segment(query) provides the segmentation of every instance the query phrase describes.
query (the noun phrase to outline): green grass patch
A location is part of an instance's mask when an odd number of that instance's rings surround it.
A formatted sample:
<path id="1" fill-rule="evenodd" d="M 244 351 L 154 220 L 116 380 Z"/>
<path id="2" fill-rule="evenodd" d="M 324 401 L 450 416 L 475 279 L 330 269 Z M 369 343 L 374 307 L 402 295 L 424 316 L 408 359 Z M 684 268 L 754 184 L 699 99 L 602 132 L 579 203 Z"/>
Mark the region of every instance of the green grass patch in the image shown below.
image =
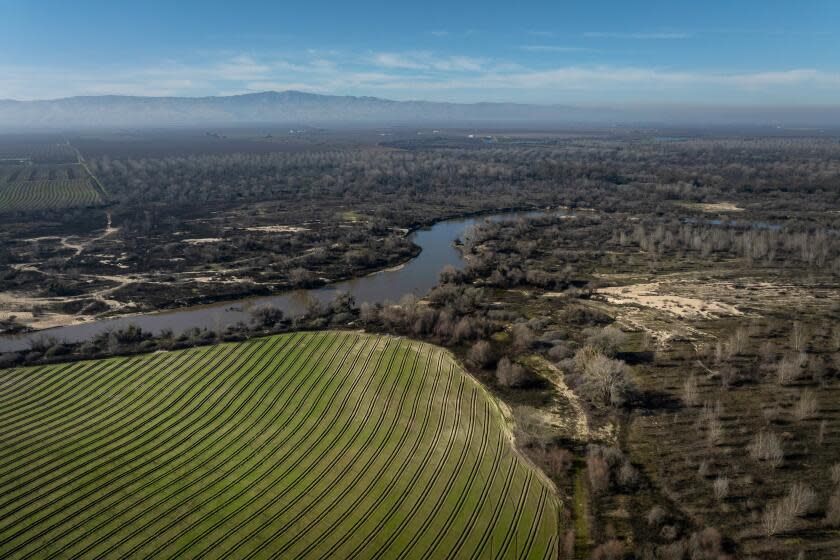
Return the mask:
<path id="1" fill-rule="evenodd" d="M 456 557 L 553 558 L 557 553 L 557 500 L 553 493 L 514 451 L 505 431 L 503 416 L 486 391 L 461 370 L 450 354 L 441 348 L 409 340 L 345 332 L 296 333 L 151 355 L 0 371 L 0 549 L 5 557 L 170 557 L 174 556 L 328 558 Z"/>

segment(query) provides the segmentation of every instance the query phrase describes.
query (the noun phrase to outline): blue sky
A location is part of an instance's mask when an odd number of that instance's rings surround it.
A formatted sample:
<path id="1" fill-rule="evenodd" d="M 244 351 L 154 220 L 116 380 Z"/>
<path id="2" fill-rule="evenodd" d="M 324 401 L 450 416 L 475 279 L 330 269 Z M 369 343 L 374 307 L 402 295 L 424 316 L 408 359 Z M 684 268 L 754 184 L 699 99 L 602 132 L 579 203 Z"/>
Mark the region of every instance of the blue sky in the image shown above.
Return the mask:
<path id="1" fill-rule="evenodd" d="M 502 101 L 581 104 L 836 105 L 840 99 L 840 0 L 575 1 L 389 2 L 252 2 L 178 1 L 70 1 L 0 0 L 0 98 L 37 99 L 96 94 L 167 95 L 226 95 L 258 91 L 294 89 L 319 93 L 366 95 L 391 98 L 463 101 Z"/>

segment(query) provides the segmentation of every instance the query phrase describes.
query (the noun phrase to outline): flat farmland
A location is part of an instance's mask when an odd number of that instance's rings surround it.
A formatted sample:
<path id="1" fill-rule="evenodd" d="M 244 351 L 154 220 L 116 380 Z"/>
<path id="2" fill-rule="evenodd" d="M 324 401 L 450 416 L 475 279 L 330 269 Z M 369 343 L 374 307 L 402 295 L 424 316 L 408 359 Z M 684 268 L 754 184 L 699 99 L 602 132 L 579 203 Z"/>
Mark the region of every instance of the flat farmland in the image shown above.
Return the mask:
<path id="1" fill-rule="evenodd" d="M 162 557 L 167 558 L 556 558 L 559 507 L 552 488 L 513 448 L 502 413 L 492 398 L 443 349 L 416 341 L 350 332 L 320 332 L 291 334 L 171 352 L 0 371 L 0 556 L 7 558 L 79 557 L 92 558 Z"/>
<path id="2" fill-rule="evenodd" d="M 37 210 L 71 208 L 99 205 L 104 201 L 92 182 L 87 172 L 80 165 L 68 165 L 66 166 L 33 166 L 0 168 L 0 212 L 28 211 Z"/>

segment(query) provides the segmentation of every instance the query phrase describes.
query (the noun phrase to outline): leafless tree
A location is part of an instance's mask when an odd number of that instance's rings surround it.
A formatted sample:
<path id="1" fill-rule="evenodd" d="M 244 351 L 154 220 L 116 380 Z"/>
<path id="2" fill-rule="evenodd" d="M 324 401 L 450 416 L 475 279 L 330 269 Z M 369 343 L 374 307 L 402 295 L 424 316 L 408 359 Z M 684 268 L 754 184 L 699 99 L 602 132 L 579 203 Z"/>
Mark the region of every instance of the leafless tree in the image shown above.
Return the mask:
<path id="1" fill-rule="evenodd" d="M 692 372 L 683 384 L 682 396 L 684 404 L 692 407 L 697 405 L 699 400 L 699 395 L 698 384 L 696 376 Z"/>
<path id="2" fill-rule="evenodd" d="M 521 385 L 526 378 L 526 374 L 525 370 L 521 365 L 514 363 L 507 357 L 502 357 L 497 364 L 496 375 L 497 382 L 504 387 L 515 387 Z"/>
<path id="3" fill-rule="evenodd" d="M 490 367 L 495 361 L 495 353 L 491 344 L 488 341 L 482 340 L 475 343 L 470 349 L 468 355 L 469 359 L 482 367 Z"/>
<path id="4" fill-rule="evenodd" d="M 715 497 L 718 501 L 723 501 L 728 497 L 730 489 L 730 482 L 727 476 L 718 476 L 713 483 L 713 489 Z"/>
<path id="5" fill-rule="evenodd" d="M 807 348 L 809 340 L 808 328 L 799 321 L 794 321 L 791 331 L 791 345 L 794 350 L 798 352 L 804 352 Z"/>
<path id="6" fill-rule="evenodd" d="M 816 394 L 812 391 L 806 389 L 801 392 L 793 410 L 794 415 L 797 420 L 802 420 L 812 418 L 816 416 L 819 408 Z"/>
<path id="7" fill-rule="evenodd" d="M 763 430 L 756 435 L 748 447 L 750 455 L 754 460 L 765 462 L 773 468 L 777 468 L 781 463 L 784 457 L 784 454 L 780 438 L 775 434 L 769 431 Z"/>

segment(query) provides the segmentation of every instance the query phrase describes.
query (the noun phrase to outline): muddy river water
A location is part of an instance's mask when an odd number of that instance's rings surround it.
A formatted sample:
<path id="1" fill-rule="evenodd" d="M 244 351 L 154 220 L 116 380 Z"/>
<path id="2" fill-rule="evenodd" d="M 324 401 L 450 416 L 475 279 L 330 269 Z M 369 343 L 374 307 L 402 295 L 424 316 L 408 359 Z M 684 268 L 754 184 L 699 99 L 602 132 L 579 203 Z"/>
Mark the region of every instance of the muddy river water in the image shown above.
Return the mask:
<path id="1" fill-rule="evenodd" d="M 304 311 L 312 300 L 324 303 L 331 301 L 339 293 L 350 293 L 358 304 L 366 302 L 371 303 L 398 302 L 404 295 L 411 294 L 421 297 L 437 283 L 439 273 L 447 264 L 459 268 L 465 263 L 452 244 L 471 226 L 485 220 L 510 220 L 518 217 L 543 215 L 548 212 L 514 212 L 442 221 L 428 228 L 413 232 L 410 239 L 423 249 L 418 256 L 400 267 L 314 289 L 290 291 L 278 295 L 220 302 L 165 311 L 122 316 L 48 329 L 30 333 L 0 337 L 0 352 L 27 350 L 33 341 L 45 338 L 68 342 L 82 342 L 100 333 L 133 325 L 155 334 L 169 328 L 176 334 L 192 328 L 220 329 L 240 321 L 249 322 L 253 309 L 269 304 L 283 310 L 286 315 L 293 316 Z"/>

